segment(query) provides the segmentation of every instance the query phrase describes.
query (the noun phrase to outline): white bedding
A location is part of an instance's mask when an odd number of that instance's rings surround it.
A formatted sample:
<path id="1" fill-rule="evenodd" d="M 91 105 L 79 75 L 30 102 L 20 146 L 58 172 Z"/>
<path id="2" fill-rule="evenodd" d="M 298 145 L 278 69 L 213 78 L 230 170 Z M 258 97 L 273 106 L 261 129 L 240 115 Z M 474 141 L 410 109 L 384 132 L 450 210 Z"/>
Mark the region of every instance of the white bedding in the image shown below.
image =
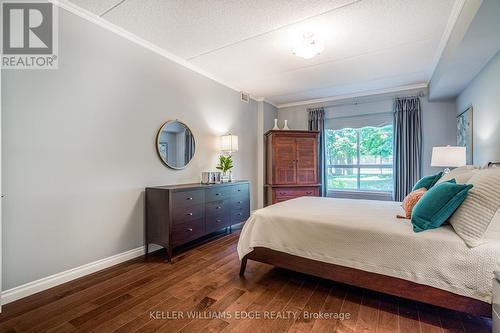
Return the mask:
<path id="1" fill-rule="evenodd" d="M 237 249 L 240 259 L 252 251 L 254 247 L 263 247 L 307 258 L 400 278 L 452 292 L 491 303 L 493 270 L 499 270 L 500 252 L 500 241 L 493 241 L 470 249 L 449 225 L 439 228 L 414 234 L 409 220 L 397 219 L 396 215 L 402 213 L 400 203 L 378 201 L 303 197 L 272 205 L 254 212 L 245 225 L 241 233 Z"/>

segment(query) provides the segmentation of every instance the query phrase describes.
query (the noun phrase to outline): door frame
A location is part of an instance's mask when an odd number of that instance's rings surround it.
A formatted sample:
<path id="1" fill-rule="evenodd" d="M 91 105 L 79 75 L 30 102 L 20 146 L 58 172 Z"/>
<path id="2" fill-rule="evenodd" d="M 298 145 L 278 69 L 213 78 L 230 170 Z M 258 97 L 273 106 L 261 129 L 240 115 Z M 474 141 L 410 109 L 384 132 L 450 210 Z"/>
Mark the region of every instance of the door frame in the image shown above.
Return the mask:
<path id="1" fill-rule="evenodd" d="M 0 195 L 1 193 L 0 202 L 0 314 L 2 311 L 2 298 L 1 296 L 3 288 L 2 287 L 2 267 L 3 263 L 2 256 L 2 215 L 3 217 L 2 209 L 2 205 L 4 194 L 3 195 L 2 178 L 2 144 L 3 146 L 2 139 L 2 74 L 3 70 L 0 68 Z"/>

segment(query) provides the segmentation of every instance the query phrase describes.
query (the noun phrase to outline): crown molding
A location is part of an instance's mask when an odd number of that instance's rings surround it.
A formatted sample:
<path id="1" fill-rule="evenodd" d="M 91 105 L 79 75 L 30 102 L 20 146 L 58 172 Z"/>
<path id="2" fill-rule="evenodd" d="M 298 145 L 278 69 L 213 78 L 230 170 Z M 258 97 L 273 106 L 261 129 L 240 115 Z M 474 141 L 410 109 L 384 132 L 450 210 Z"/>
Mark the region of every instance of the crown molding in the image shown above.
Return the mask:
<path id="1" fill-rule="evenodd" d="M 267 99 L 264 98 L 263 101 L 275 107 L 276 108 L 278 108 L 278 104 L 277 106 L 276 104 L 272 102 Z"/>
<path id="2" fill-rule="evenodd" d="M 427 82 L 423 83 L 401 86 L 390 88 L 375 90 L 368 91 L 350 94 L 347 94 L 329 97 L 324 98 L 307 100 L 295 102 L 290 103 L 280 104 L 275 107 L 282 108 L 305 105 L 321 103 L 341 100 L 353 98 L 392 93 L 409 90 L 420 89 L 425 89 L 429 87 Z"/>
<path id="3" fill-rule="evenodd" d="M 270 101 L 263 97 L 251 97 L 253 98 L 258 102 L 264 102 L 273 106 L 277 108 L 279 107 L 274 103 Z"/>
<path id="4" fill-rule="evenodd" d="M 74 4 L 67 0 L 49 0 L 54 5 L 67 11 L 118 35 L 157 54 L 190 70 L 206 77 L 222 85 L 238 92 L 243 90 L 232 85 L 209 73 L 186 60 L 169 52 L 142 38 L 106 20 L 101 17 L 82 8 Z"/>

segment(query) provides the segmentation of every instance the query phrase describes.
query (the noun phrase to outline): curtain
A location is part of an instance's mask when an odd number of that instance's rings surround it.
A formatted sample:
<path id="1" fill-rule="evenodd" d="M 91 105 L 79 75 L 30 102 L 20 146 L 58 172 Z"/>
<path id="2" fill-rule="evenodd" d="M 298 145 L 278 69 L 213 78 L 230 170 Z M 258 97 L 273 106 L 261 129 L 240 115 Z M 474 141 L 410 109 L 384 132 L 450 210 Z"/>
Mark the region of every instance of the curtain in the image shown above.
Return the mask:
<path id="1" fill-rule="evenodd" d="M 402 201 L 411 190 L 414 185 L 421 177 L 422 134 L 420 101 L 418 97 L 411 97 L 409 98 L 396 98 L 394 102 L 394 167 L 393 171 L 394 183 L 394 201 Z"/>
<path id="2" fill-rule="evenodd" d="M 325 144 L 326 140 L 325 135 L 325 111 L 323 107 L 319 108 L 307 109 L 308 115 L 308 126 L 309 130 L 320 131 L 319 140 L 318 160 L 319 172 L 319 177 L 321 185 L 321 196 L 325 197 L 327 189 L 326 182 L 327 182 L 326 171 Z"/>

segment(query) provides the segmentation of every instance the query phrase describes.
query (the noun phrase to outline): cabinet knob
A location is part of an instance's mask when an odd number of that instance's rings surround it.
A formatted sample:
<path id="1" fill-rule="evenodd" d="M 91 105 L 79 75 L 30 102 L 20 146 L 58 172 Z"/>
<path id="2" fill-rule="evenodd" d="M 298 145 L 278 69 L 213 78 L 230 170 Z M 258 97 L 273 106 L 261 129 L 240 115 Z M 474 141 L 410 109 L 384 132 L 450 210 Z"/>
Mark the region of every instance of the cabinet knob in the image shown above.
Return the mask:
<path id="1" fill-rule="evenodd" d="M 221 209 L 222 207 L 221 206 L 217 206 L 216 209 Z"/>
<path id="2" fill-rule="evenodd" d="M 186 200 L 193 200 L 193 198 L 191 197 L 187 197 Z"/>
<path id="3" fill-rule="evenodd" d="M 216 196 L 218 196 L 222 193 L 216 193 Z"/>
<path id="4" fill-rule="evenodd" d="M 312 192 L 310 191 L 308 192 L 305 193 L 307 194 L 312 194 Z"/>
<path id="5" fill-rule="evenodd" d="M 192 228 L 188 228 L 187 230 L 186 228 L 186 231 L 191 232 L 194 230 Z"/>
<path id="6" fill-rule="evenodd" d="M 187 213 L 186 216 L 193 216 L 193 213 Z"/>
<path id="7" fill-rule="evenodd" d="M 215 221 L 219 223 L 223 221 L 221 219 L 217 219 L 217 220 Z"/>
<path id="8" fill-rule="evenodd" d="M 241 213 L 236 214 L 239 216 L 240 216 L 243 214 Z"/>
<path id="9" fill-rule="evenodd" d="M 243 201 L 238 201 L 238 204 L 241 204 L 242 202 Z"/>

